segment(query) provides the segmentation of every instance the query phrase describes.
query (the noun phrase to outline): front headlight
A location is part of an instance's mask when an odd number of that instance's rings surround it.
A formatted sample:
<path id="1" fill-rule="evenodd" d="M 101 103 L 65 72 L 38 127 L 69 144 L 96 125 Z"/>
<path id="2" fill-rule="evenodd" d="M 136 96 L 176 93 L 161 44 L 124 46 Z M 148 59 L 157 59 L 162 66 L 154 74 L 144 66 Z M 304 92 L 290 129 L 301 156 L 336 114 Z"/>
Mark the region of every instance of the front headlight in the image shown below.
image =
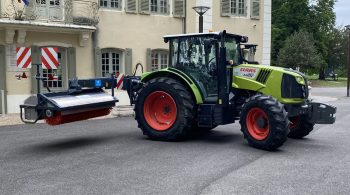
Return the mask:
<path id="1" fill-rule="evenodd" d="M 296 76 L 296 80 L 299 84 L 304 85 L 305 85 L 305 83 L 304 78 L 300 76 Z"/>

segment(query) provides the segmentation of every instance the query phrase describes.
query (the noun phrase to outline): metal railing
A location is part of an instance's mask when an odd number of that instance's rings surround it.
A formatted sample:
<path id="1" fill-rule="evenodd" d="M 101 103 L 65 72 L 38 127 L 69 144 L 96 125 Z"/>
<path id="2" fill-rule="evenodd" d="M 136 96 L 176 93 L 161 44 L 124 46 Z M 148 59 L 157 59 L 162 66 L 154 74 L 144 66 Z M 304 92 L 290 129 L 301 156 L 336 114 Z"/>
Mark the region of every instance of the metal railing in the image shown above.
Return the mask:
<path id="1" fill-rule="evenodd" d="M 19 0 L 8 0 L 8 3 L 2 9 L 0 14 L 0 18 L 6 18 L 10 20 L 34 21 L 57 22 L 72 24 L 86 25 L 90 25 L 94 26 L 98 24 L 99 20 L 98 13 L 99 7 L 98 0 L 63 0 L 57 1 L 56 5 L 51 5 L 49 1 L 31 0 L 28 6 L 24 6 L 24 4 L 17 1 Z"/>

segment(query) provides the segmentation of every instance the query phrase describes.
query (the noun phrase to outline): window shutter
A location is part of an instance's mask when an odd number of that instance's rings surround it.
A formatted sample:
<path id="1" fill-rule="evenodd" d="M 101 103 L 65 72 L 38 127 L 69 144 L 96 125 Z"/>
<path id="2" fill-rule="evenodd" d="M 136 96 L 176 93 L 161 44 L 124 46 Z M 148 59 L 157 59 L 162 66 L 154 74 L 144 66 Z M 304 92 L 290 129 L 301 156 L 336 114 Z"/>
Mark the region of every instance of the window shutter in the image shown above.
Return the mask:
<path id="1" fill-rule="evenodd" d="M 221 0 L 221 16 L 229 16 L 231 15 L 230 8 L 230 0 Z"/>
<path id="2" fill-rule="evenodd" d="M 152 50 L 149 48 L 147 48 L 146 57 L 146 71 L 150 71 L 148 72 L 152 71 Z"/>
<path id="3" fill-rule="evenodd" d="M 130 48 L 126 48 L 125 53 L 125 73 L 126 75 L 130 75 L 134 74 L 132 72 L 133 68 L 132 59 L 132 49 Z"/>
<path id="4" fill-rule="evenodd" d="M 139 13 L 142 14 L 150 14 L 150 0 L 139 0 Z"/>
<path id="5" fill-rule="evenodd" d="M 260 0 L 252 0 L 251 3 L 252 1 L 251 6 L 251 18 L 254 19 L 260 19 Z"/>
<path id="6" fill-rule="evenodd" d="M 98 77 L 102 77 L 102 69 L 101 60 L 102 62 L 101 55 L 101 49 L 98 47 L 97 47 L 93 50 L 95 50 L 95 76 Z"/>
<path id="7" fill-rule="evenodd" d="M 6 65 L 5 60 L 6 59 L 5 52 L 5 46 L 1 45 L 0 46 L 0 90 L 5 90 L 5 94 L 4 100 L 1 99 L 1 91 L 0 92 L 0 113 L 2 114 L 6 114 Z M 2 107 L 2 102 L 3 100 L 5 103 L 5 113 L 2 113 L 3 108 Z"/>
<path id="8" fill-rule="evenodd" d="M 76 49 L 72 47 L 71 48 L 67 48 L 67 60 L 68 64 L 67 62 L 68 75 L 68 79 L 73 79 L 77 77 L 76 74 Z"/>
<path id="9" fill-rule="evenodd" d="M 137 13 L 137 0 L 127 0 L 126 3 L 126 12 L 129 13 Z"/>
<path id="10" fill-rule="evenodd" d="M 36 73 L 37 69 L 38 66 L 33 65 L 36 64 L 41 64 L 41 52 L 39 47 L 37 46 L 32 46 L 31 49 L 32 59 L 31 78 L 31 92 L 32 94 L 36 94 L 37 92 L 37 81 L 35 77 L 36 77 Z M 39 68 L 41 67 L 40 65 Z"/>
<path id="11" fill-rule="evenodd" d="M 185 17 L 185 5 L 184 0 L 174 0 L 174 2 L 173 9 L 174 7 L 173 16 L 176 17 L 181 17 L 181 18 Z"/>

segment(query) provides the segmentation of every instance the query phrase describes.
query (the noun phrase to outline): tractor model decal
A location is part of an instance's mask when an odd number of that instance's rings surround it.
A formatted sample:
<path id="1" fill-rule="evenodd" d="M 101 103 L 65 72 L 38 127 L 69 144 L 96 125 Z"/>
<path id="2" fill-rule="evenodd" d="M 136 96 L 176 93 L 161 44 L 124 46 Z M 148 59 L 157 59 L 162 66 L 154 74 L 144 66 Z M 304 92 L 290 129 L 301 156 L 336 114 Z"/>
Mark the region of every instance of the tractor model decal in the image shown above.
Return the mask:
<path id="1" fill-rule="evenodd" d="M 233 71 L 234 76 L 238 76 L 248 78 L 255 78 L 257 74 L 259 71 L 259 69 L 257 68 L 243 67 L 239 67 L 241 68 L 234 68 Z"/>

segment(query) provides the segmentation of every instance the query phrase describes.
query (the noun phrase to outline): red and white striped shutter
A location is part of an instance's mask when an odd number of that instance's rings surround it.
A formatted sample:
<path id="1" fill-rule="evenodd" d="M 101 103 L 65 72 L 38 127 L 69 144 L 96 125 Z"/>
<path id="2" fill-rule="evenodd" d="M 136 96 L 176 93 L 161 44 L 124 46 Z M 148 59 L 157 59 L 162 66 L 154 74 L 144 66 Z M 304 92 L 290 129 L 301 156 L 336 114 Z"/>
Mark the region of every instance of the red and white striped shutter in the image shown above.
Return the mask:
<path id="1" fill-rule="evenodd" d="M 31 68 L 32 64 L 31 49 L 32 48 L 26 47 L 18 47 L 16 48 L 17 60 L 17 67 L 20 68 Z"/>
<path id="2" fill-rule="evenodd" d="M 57 69 L 59 65 L 58 58 L 58 48 L 56 47 L 43 47 L 41 53 L 42 51 L 41 61 L 42 59 L 42 68 L 45 69 Z"/>
<path id="3" fill-rule="evenodd" d="M 124 74 L 121 74 L 117 72 L 116 76 L 117 78 L 117 82 L 116 86 L 117 90 L 122 90 L 124 77 Z"/>

